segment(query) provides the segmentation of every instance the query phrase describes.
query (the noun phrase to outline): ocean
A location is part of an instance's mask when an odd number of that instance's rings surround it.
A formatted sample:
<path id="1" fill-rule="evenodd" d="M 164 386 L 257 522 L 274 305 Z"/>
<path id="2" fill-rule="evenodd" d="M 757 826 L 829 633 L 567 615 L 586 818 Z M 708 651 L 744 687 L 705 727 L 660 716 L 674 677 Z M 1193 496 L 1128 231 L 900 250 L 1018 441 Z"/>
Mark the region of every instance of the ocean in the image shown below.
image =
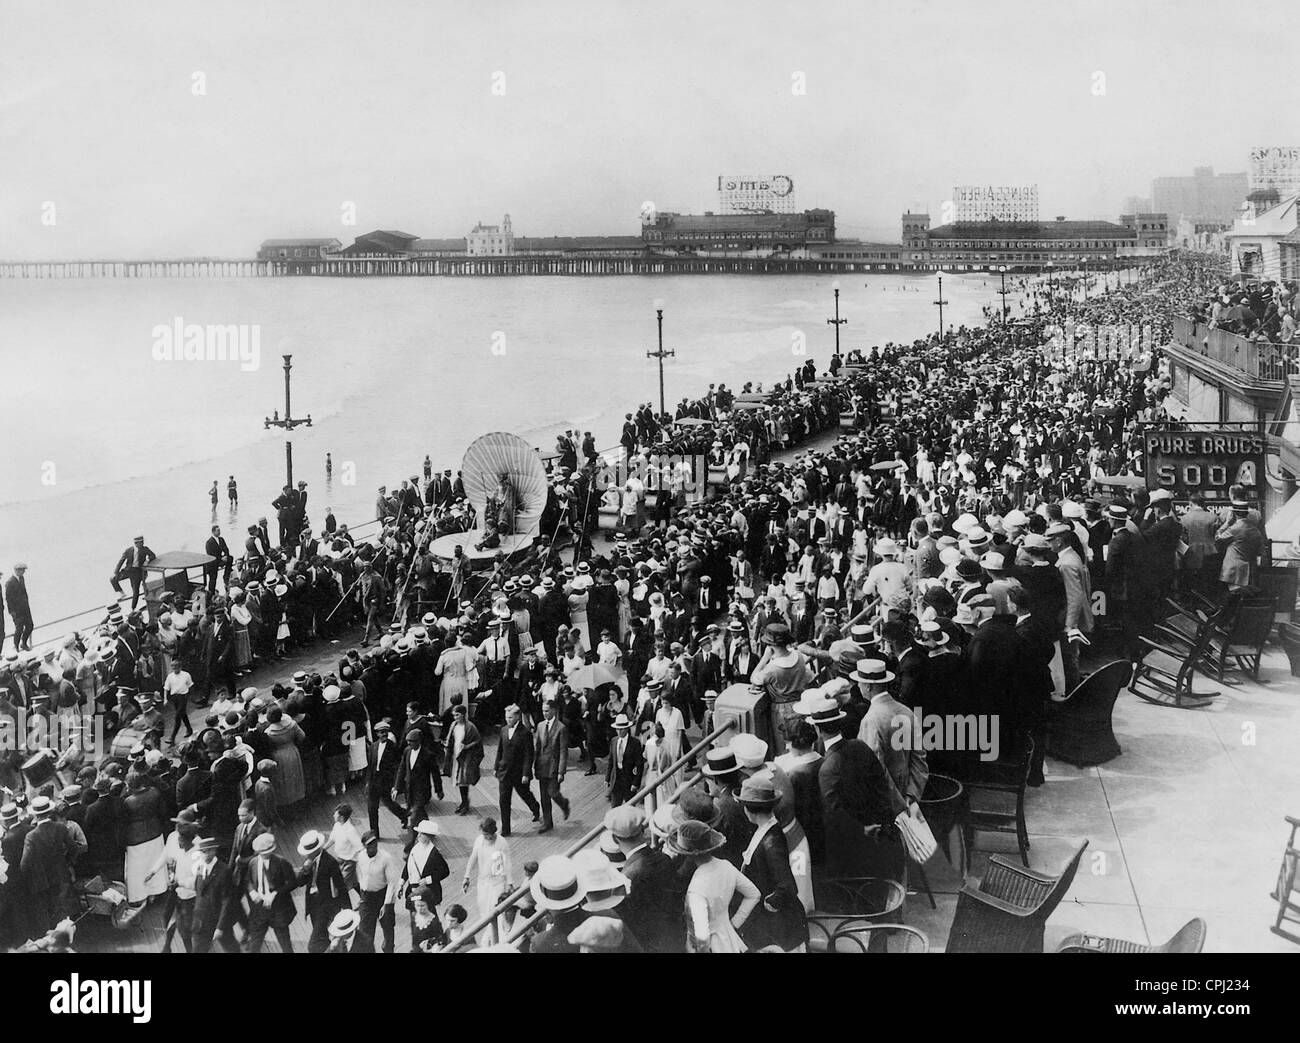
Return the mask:
<path id="1" fill-rule="evenodd" d="M 738 391 L 743 382 L 781 380 L 810 354 L 823 371 L 834 347 L 832 281 L 828 276 L 614 276 L 608 277 L 129 279 L 0 281 L 0 356 L 4 361 L 3 451 L 0 455 L 0 571 L 23 559 L 39 642 L 68 629 L 43 624 L 111 601 L 108 578 L 120 553 L 140 534 L 156 552 L 202 548 L 214 520 L 238 555 L 247 525 L 274 513 L 269 506 L 284 481 L 284 432 L 264 429 L 263 419 L 284 406 L 282 354 L 292 354 L 293 412 L 314 422 L 293 432 L 294 478 L 308 481 L 308 514 L 319 528 L 327 507 L 350 526 L 372 519 L 376 488 L 421 472 L 426 452 L 437 468 L 457 467 L 467 444 L 494 429 L 514 432 L 548 451 L 562 429 L 591 430 L 601 448 L 616 444 L 624 413 L 658 397 L 654 300 L 664 301 L 664 346 L 678 353 L 664 362 L 667 407 L 720 381 Z M 841 350 L 921 337 L 938 327 L 934 276 L 867 274 L 841 275 Z M 243 327 L 245 346 L 258 345 L 257 361 L 168 358 L 171 331 L 192 326 Z M 980 324 L 984 305 L 998 303 L 996 279 L 950 274 L 944 282 L 946 324 Z M 227 506 L 226 481 L 233 474 L 239 485 L 239 509 Z M 215 479 L 221 496 L 214 516 L 207 491 Z M 325 476 L 325 453 L 332 454 L 333 476 Z"/>

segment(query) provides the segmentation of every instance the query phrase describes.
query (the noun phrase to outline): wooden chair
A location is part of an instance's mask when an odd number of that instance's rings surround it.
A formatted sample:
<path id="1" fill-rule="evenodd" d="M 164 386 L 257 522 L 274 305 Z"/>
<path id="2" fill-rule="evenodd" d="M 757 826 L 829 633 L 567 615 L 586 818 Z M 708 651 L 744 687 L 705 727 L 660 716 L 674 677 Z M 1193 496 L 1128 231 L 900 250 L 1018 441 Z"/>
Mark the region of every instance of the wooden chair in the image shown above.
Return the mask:
<path id="1" fill-rule="evenodd" d="M 1207 648 L 1206 657 L 1210 665 L 1216 672 L 1218 683 L 1235 683 L 1224 680 L 1224 672 L 1235 664 L 1236 668 L 1250 673 L 1253 678 L 1258 680 L 1262 652 L 1275 624 L 1276 599 L 1271 597 L 1242 598 L 1229 618 L 1222 621 L 1214 629 Z"/>
<path id="2" fill-rule="evenodd" d="M 1235 601 L 1230 601 L 1213 614 L 1209 614 L 1197 625 L 1194 635 L 1189 638 L 1184 631 L 1163 623 L 1156 625 L 1158 641 L 1143 636 L 1138 638 L 1146 648 L 1134 668 L 1128 691 L 1153 704 L 1178 708 L 1199 708 L 1207 705 L 1219 692 L 1199 692 L 1194 689 L 1194 676 L 1197 668 L 1207 668 L 1210 644 L 1217 627 L 1235 607 Z"/>
<path id="3" fill-rule="evenodd" d="M 1291 827 L 1290 835 L 1284 851 L 1274 892 L 1270 895 L 1278 904 L 1278 913 L 1274 925 L 1269 929 L 1274 933 L 1291 941 L 1300 943 L 1300 936 L 1285 928 L 1284 924 L 1290 925 L 1300 923 L 1300 906 L 1292 897 L 1296 889 L 1297 868 L 1300 863 L 1300 850 L 1296 846 L 1296 833 L 1300 825 L 1300 819 L 1286 815 L 1285 820 Z"/>
<path id="4" fill-rule="evenodd" d="M 845 924 L 837 929 L 830 938 L 828 951 L 835 953 L 875 953 L 879 952 L 926 953 L 930 950 L 927 936 L 917 928 L 901 924 L 859 924 Z"/>
<path id="5" fill-rule="evenodd" d="M 1042 953 L 1045 923 L 1068 891 L 1089 841 L 1085 840 L 1073 855 L 1060 875 L 1054 877 L 1018 866 L 998 856 L 991 856 L 987 870 L 977 888 L 969 884 L 960 891 L 946 952 Z"/>
<path id="6" fill-rule="evenodd" d="M 974 847 L 974 833 L 979 832 L 1015 833 L 1023 865 L 1027 867 L 1029 842 L 1025 817 L 1025 797 L 1034 748 L 1033 739 L 1028 739 L 1021 755 L 1017 758 L 980 764 L 979 772 L 963 780 L 968 799 L 962 821 L 966 864 L 963 869 L 969 868 L 969 856 Z M 1014 809 L 1010 811 L 976 805 L 976 798 L 982 794 L 996 795 L 995 799 L 1003 801 L 1009 796 L 1014 798 Z"/>
<path id="7" fill-rule="evenodd" d="M 1123 954 L 1172 953 L 1182 954 L 1201 953 L 1207 932 L 1207 925 L 1203 919 L 1195 918 L 1186 924 L 1167 941 L 1161 945 L 1153 946 L 1120 939 L 1082 934 L 1068 936 L 1056 949 L 1056 953 L 1090 953 Z"/>
<path id="8" fill-rule="evenodd" d="M 1114 735 L 1112 723 L 1113 708 L 1120 690 L 1128 684 L 1132 676 L 1132 666 L 1127 660 L 1117 660 L 1107 664 L 1088 676 L 1062 701 L 1049 702 L 1048 756 L 1079 767 L 1089 767 L 1105 763 L 1120 755 L 1122 751 Z"/>

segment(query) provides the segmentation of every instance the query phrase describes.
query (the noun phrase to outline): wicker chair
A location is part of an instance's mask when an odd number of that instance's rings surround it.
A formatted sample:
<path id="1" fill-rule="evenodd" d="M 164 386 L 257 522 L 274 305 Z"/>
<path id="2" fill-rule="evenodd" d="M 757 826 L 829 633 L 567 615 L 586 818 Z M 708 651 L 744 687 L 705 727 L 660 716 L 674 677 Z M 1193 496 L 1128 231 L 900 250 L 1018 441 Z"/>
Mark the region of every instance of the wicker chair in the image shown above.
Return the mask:
<path id="1" fill-rule="evenodd" d="M 1208 929 L 1204 919 L 1194 918 L 1182 927 L 1176 934 L 1163 944 L 1155 946 L 1141 944 L 1125 940 L 1077 933 L 1068 937 L 1057 947 L 1057 953 L 1096 953 L 1119 954 L 1174 953 L 1180 954 L 1201 953 Z"/>
<path id="2" fill-rule="evenodd" d="M 1090 767 L 1105 763 L 1120 755 L 1122 751 L 1114 735 L 1112 724 L 1112 713 L 1119 691 L 1130 682 L 1133 667 L 1127 660 L 1118 660 L 1107 664 L 1088 676 L 1062 701 L 1049 703 L 1049 736 L 1047 752 L 1053 758 L 1080 767 Z"/>
<path id="3" fill-rule="evenodd" d="M 946 948 L 947 952 L 988 952 L 1042 953 L 1045 923 L 1068 891 L 1088 843 L 1085 839 L 1059 876 L 1054 877 L 1017 866 L 997 856 L 990 857 L 988 868 L 978 888 L 968 885 L 959 893 L 957 907 Z"/>
<path id="4" fill-rule="evenodd" d="M 1023 865 L 1027 867 L 1029 842 L 1025 817 L 1025 797 L 1032 761 L 1034 746 L 1032 739 L 1026 739 L 1024 748 L 1019 758 L 981 764 L 978 774 L 972 774 L 963 781 L 968 798 L 962 819 L 966 864 L 962 869 L 969 869 L 969 856 L 974 847 L 974 833 L 979 832 L 994 832 L 1015 833 Z M 1005 811 L 987 807 L 977 807 L 975 799 L 981 793 L 1015 797 L 1014 811 Z"/>

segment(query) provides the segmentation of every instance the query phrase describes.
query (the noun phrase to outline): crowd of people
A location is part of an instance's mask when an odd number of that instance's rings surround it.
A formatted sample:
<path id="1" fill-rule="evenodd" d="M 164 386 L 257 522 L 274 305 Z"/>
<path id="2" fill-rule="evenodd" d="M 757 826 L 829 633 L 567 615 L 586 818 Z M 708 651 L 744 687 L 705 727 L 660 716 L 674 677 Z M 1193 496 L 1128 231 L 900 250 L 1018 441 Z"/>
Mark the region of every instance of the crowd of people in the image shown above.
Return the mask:
<path id="1" fill-rule="evenodd" d="M 1048 351 L 1049 330 L 1065 323 L 1168 326 L 1170 310 L 1188 309 L 1215 277 L 1212 268 L 1182 258 L 1154 266 L 1142 281 L 1086 298 L 1066 279 L 1031 284 L 1026 317 L 834 357 L 828 380 L 811 359 L 775 387 L 714 388 L 665 417 L 645 405 L 627 418 L 616 460 L 596 452 L 590 433 L 559 436 L 538 538 L 476 574 L 462 553 L 440 561 L 430 542 L 474 523 L 459 477 L 431 468 L 378 495 L 379 536 L 358 541 L 330 516 L 317 537 L 307 521 L 305 484 L 281 495 L 279 541 L 254 525 L 241 558 L 221 554 L 194 602 L 164 594 L 156 614 L 114 604 L 97 634 L 72 637 L 57 655 L 12 657 L 0 675 L 0 721 L 35 715 L 54 723 L 99 710 L 108 726 L 109 756 L 92 759 L 75 725 L 52 778 L 34 785 L 16 754 L 0 758 L 0 783 L 12 797 L 1 810 L 0 944 L 41 936 L 74 910 L 73 880 L 123 884 L 133 916 L 154 900 L 186 948 L 259 951 L 269 930 L 286 950 L 301 888 L 314 951 L 393 951 L 395 905 L 407 908 L 414 951 L 501 944 L 515 918 L 543 914 L 514 946 L 532 951 L 801 951 L 829 880 L 866 875 L 905 879 L 910 850 L 926 841 L 922 805 L 932 773 L 968 780 L 993 761 L 1029 763 L 1031 785 L 1042 785 L 1047 701 L 1079 683 L 1081 651 L 1100 639 L 1093 592 L 1103 589 L 1124 655 L 1134 657 L 1175 591 L 1249 587 L 1264 542 L 1257 505 L 1238 501 L 1221 516 L 1196 503 L 1180 518 L 1167 494 L 1119 496 L 1101 478 L 1140 472 L 1139 422 L 1163 419 L 1169 384 L 1161 358 Z M 571 767 L 603 775 L 610 809 L 598 848 L 513 869 L 509 846 L 517 797 L 544 833 L 571 810 L 562 785 Z M 481 918 L 523 883 L 526 899 L 472 931 L 466 902 L 442 903 L 449 866 L 438 848 L 440 816 L 475 814 L 472 795 L 490 755 L 499 793 L 462 880 Z M 358 627 L 363 639 L 327 667 L 251 688 L 244 672 Z M 730 735 L 692 759 L 682 756 L 711 731 L 717 701 L 739 690 L 764 697 L 757 734 Z M 298 867 L 276 853 L 286 808 L 336 802 L 332 822 L 298 840 Z M 916 741 L 930 719 L 991 721 L 986 741 L 955 746 Z M 141 537 L 122 556 L 113 578 L 135 581 L 151 553 Z M 634 797 L 658 778 L 669 778 L 650 819 Z M 365 794 L 368 829 L 357 828 L 346 792 Z M 405 843 L 400 859 L 379 845 L 395 820 Z M 698 768 L 705 786 L 680 785 Z M 708 478 L 682 464 L 703 459 Z"/>

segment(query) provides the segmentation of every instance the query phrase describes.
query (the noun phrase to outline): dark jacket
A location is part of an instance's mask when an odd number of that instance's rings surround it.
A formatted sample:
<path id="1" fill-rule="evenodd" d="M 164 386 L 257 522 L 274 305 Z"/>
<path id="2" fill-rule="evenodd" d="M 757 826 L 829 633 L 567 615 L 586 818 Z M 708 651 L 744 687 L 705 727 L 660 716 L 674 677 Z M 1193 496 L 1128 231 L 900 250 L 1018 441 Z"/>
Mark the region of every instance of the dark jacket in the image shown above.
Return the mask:
<path id="1" fill-rule="evenodd" d="M 421 748 L 415 760 L 415 767 L 411 767 L 411 747 L 401 750 L 396 779 L 396 788 L 405 797 L 408 807 L 412 809 L 422 809 L 431 799 L 434 791 L 433 776 L 438 770 L 436 759 L 428 750 Z"/>
<path id="2" fill-rule="evenodd" d="M 410 855 L 402 860 L 402 880 L 408 885 L 406 903 L 408 909 L 413 908 L 412 894 L 418 887 L 429 887 L 433 893 L 432 907 L 442 902 L 442 883 L 450 874 L 449 866 L 442 854 L 435 845 L 431 845 L 429 853 L 419 871 L 419 876 L 413 879 L 410 874 Z M 411 854 L 415 854 L 416 848 L 412 848 Z"/>
<path id="3" fill-rule="evenodd" d="M 266 875 L 267 888 L 275 895 L 269 908 L 250 898 L 249 923 L 268 923 L 273 926 L 287 927 L 297 915 L 292 893 L 298 883 L 296 874 L 289 862 L 274 853 L 267 856 Z M 250 895 L 259 890 L 260 869 L 262 856 L 255 856 L 246 868 L 243 883 L 243 891 Z"/>
<path id="4" fill-rule="evenodd" d="M 515 725 L 513 735 L 509 734 L 509 726 L 503 726 L 500 732 L 494 772 L 498 779 L 519 779 L 532 774 L 534 748 L 532 732 L 521 722 Z"/>
<path id="5" fill-rule="evenodd" d="M 339 911 L 348 906 L 347 887 L 343 879 L 337 860 L 327 852 L 322 852 L 315 860 L 306 862 L 297 873 L 297 884 L 304 888 L 306 914 L 314 921 L 323 916 L 329 921 Z"/>
<path id="6" fill-rule="evenodd" d="M 743 872 L 760 891 L 760 902 L 746 922 L 741 933 L 744 940 L 754 951 L 773 944 L 786 951 L 808 942 L 807 922 L 790 865 L 788 845 L 780 825 L 774 822 L 763 835 L 748 862 L 743 865 Z"/>
<path id="7" fill-rule="evenodd" d="M 620 870 L 630 883 L 629 895 L 618 908 L 628 928 L 641 942 L 647 951 L 681 953 L 685 951 L 685 911 L 686 890 L 690 880 L 679 871 L 679 864 L 665 853 L 647 845 L 630 854 Z"/>
<path id="8" fill-rule="evenodd" d="M 825 753 L 818 774 L 825 829 L 826 869 L 831 876 L 882 875 L 872 872 L 872 844 L 864 834 L 864 827 L 889 824 L 905 807 L 877 757 L 865 743 L 856 739 L 840 739 Z"/>

